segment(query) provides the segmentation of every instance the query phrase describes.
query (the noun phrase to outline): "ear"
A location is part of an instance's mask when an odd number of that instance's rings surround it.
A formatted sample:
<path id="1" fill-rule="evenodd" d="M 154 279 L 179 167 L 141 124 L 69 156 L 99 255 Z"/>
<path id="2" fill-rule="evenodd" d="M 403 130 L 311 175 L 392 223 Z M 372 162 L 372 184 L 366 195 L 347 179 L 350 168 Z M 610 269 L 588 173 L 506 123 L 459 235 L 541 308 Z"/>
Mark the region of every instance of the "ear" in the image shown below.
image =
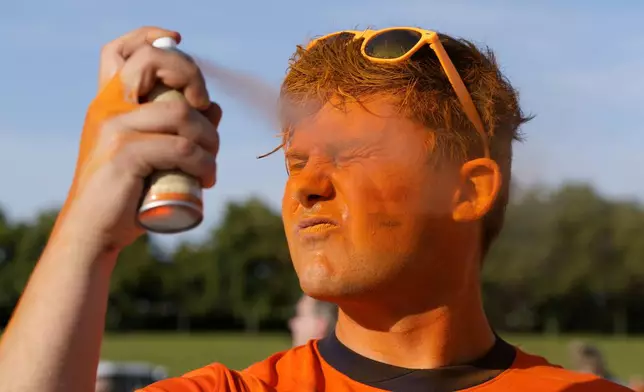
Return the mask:
<path id="1" fill-rule="evenodd" d="M 460 169 L 460 182 L 459 187 L 454 197 L 452 218 L 458 222 L 466 222 L 481 219 L 492 207 L 499 193 L 502 181 L 501 173 L 498 165 L 494 160 L 487 158 L 481 158 L 466 162 Z"/>

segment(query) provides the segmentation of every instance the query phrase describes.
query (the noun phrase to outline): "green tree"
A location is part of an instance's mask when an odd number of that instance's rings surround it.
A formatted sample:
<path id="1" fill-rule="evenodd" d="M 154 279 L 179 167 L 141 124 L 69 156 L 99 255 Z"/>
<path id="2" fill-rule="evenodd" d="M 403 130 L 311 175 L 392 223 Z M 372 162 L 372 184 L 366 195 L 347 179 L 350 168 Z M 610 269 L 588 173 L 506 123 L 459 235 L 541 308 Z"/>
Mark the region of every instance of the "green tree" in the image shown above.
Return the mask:
<path id="1" fill-rule="evenodd" d="M 171 271 L 171 276 L 167 276 L 166 280 L 177 306 L 177 328 L 183 330 L 189 330 L 191 318 L 228 311 L 222 303 L 222 285 L 219 262 L 214 244 L 210 241 L 205 241 L 202 245 L 188 243 L 180 245 L 173 255 L 173 265 Z"/>
<path id="2" fill-rule="evenodd" d="M 123 250 L 120 255 L 112 276 L 110 288 L 110 299 L 107 320 L 107 327 L 111 329 L 135 327 L 143 321 L 145 317 L 154 313 L 154 307 L 165 297 L 163 279 L 154 245 L 148 235 L 144 235 Z"/>
<path id="3" fill-rule="evenodd" d="M 515 330 L 529 330 L 535 327 L 536 321 L 535 310 L 539 302 L 535 289 L 536 284 L 533 278 L 540 269 L 551 247 L 553 237 L 551 231 L 555 216 L 549 201 L 549 194 L 544 187 L 534 187 L 526 190 L 515 189 L 511 201 L 506 210 L 505 224 L 503 230 L 484 261 L 483 272 L 483 291 L 487 312 L 493 324 L 499 328 Z"/>
<path id="4" fill-rule="evenodd" d="M 14 285 L 14 263 L 15 257 L 22 232 L 18 227 L 10 222 L 2 210 L 0 208 L 0 317 L 9 314 L 10 310 L 14 305 L 17 298 L 18 293 Z"/>
<path id="5" fill-rule="evenodd" d="M 20 223 L 14 226 L 12 230 L 11 238 L 17 241 L 14 245 L 9 247 L 15 252 L 11 261 L 3 271 L 10 280 L 9 286 L 11 290 L 14 303 L 17 301 L 29 278 L 46 245 L 58 213 L 58 210 L 46 210 L 37 215 L 32 224 Z"/>
<path id="6" fill-rule="evenodd" d="M 644 211 L 639 203 L 623 201 L 613 203 L 611 214 L 612 235 L 611 237 L 616 256 L 612 263 L 604 265 L 602 269 L 596 272 L 598 276 L 603 276 L 606 281 L 605 291 L 608 298 L 607 304 L 610 308 L 613 322 L 613 332 L 621 334 L 627 332 L 628 328 L 627 306 L 631 299 L 643 297 L 641 289 L 644 285 L 644 234 Z"/>
<path id="7" fill-rule="evenodd" d="M 285 306 L 293 306 L 297 285 L 285 238 L 281 217 L 258 199 L 253 198 L 241 203 L 234 202 L 227 205 L 221 224 L 214 230 L 212 240 L 216 248 L 216 256 L 219 261 L 223 289 L 235 315 L 243 320 L 247 331 L 258 331 L 261 322 L 269 318 L 272 312 L 278 311 Z"/>

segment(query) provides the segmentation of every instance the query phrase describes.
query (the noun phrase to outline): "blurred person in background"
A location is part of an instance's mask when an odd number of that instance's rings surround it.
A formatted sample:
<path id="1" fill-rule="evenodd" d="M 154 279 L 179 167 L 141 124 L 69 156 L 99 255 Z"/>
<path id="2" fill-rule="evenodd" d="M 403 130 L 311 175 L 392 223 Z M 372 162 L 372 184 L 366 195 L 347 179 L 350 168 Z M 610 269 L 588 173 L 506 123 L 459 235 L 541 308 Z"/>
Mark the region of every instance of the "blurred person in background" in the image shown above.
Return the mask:
<path id="1" fill-rule="evenodd" d="M 617 379 L 608 368 L 604 357 L 598 347 L 589 343 L 578 341 L 573 341 L 570 345 L 570 350 L 573 369 L 582 373 L 594 374 L 595 375 L 619 384 L 623 384 L 623 382 Z"/>
<path id="2" fill-rule="evenodd" d="M 117 392 L 114 387 L 113 384 L 112 380 L 98 376 L 96 382 L 96 387 L 95 392 Z"/>
<path id="3" fill-rule="evenodd" d="M 300 298 L 295 307 L 295 315 L 289 321 L 289 327 L 292 337 L 293 346 L 300 346 L 305 344 L 312 339 L 321 339 L 325 337 L 334 330 L 337 319 L 338 310 L 336 305 L 332 303 L 317 300 L 304 294 Z"/>

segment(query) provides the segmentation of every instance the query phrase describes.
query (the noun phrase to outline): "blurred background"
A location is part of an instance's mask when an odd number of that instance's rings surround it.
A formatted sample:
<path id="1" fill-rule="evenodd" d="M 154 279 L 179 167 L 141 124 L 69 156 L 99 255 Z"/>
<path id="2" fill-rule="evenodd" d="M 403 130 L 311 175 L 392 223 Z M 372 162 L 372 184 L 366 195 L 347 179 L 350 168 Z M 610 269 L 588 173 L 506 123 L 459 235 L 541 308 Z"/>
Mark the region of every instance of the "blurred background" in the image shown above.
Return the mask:
<path id="1" fill-rule="evenodd" d="M 251 74 L 277 89 L 294 48 L 315 36 L 342 29 L 415 25 L 463 37 L 494 49 L 503 71 L 520 91 L 524 110 L 537 116 L 524 129 L 526 140 L 515 148 L 514 191 L 504 232 L 486 261 L 484 291 L 487 311 L 495 328 L 511 342 L 569 368 L 600 373 L 628 384 L 644 371 L 644 183 L 638 174 L 644 161 L 640 114 L 644 96 L 644 55 L 640 49 L 644 34 L 644 3 L 633 1 L 481 1 L 373 0 L 279 1 L 189 2 L 112 0 L 108 2 L 26 0 L 3 3 L 0 19 L 0 36 L 4 37 L 0 76 L 0 169 L 0 324 L 4 326 L 42 249 L 71 181 L 84 113 L 95 92 L 100 46 L 141 25 L 156 25 L 180 31 L 184 39 L 179 47 L 238 72 Z M 217 361 L 239 369 L 291 345 L 288 326 L 301 294 L 289 258 L 278 208 L 286 175 L 280 155 L 257 161 L 255 156 L 272 150 L 278 142 L 274 125 L 246 103 L 213 84 L 211 94 L 223 107 L 218 185 L 205 193 L 206 220 L 199 228 L 182 235 L 144 237 L 123 253 L 112 283 L 103 359 L 115 361 L 140 361 L 163 366 L 171 376 Z"/>

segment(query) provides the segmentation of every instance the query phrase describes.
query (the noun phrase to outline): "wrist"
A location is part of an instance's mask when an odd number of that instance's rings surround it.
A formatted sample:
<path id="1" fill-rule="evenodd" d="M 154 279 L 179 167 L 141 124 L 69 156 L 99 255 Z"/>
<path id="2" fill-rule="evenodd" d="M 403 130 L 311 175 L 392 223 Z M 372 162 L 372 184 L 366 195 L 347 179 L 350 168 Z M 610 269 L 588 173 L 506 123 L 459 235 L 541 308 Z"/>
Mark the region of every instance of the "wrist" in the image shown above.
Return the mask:
<path id="1" fill-rule="evenodd" d="M 88 263 L 100 267 L 106 272 L 111 274 L 120 252 L 122 248 L 117 247 L 105 236 L 99 233 L 89 230 L 85 225 L 78 225 L 74 224 L 74 219 L 67 219 L 61 216 L 57 222 L 54 230 L 46 247 L 44 255 L 51 253 L 66 253 L 72 249 L 75 255 L 74 259 L 82 263 Z"/>

